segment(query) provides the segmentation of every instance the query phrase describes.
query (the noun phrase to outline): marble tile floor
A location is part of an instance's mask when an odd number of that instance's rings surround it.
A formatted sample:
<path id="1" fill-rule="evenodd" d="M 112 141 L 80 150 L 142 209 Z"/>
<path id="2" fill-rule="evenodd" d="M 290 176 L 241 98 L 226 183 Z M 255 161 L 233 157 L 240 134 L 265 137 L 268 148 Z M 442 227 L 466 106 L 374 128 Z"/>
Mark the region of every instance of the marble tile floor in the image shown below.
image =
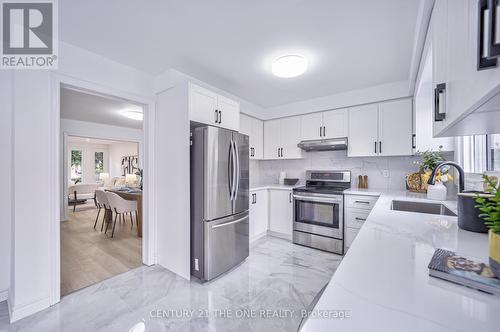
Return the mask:
<path id="1" fill-rule="evenodd" d="M 148 331 L 297 331 L 301 318 L 301 311 L 307 308 L 320 290 L 330 279 L 343 257 L 296 245 L 282 239 L 268 236 L 252 243 L 250 255 L 242 264 L 219 278 L 203 284 L 195 280 L 188 281 L 159 266 L 141 267 L 80 290 L 65 297 L 57 305 L 9 325 L 6 301 L 0 304 L 0 331 L 127 331 L 136 324 L 142 322 Z"/>

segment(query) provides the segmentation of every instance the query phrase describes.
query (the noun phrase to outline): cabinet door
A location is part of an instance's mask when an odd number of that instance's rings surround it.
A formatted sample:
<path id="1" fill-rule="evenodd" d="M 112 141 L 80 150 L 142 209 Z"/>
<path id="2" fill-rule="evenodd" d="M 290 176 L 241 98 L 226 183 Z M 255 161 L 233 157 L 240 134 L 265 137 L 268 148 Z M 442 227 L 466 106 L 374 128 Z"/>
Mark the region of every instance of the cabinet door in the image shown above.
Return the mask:
<path id="1" fill-rule="evenodd" d="M 324 127 L 323 132 L 324 138 L 340 138 L 348 136 L 348 109 L 341 109 L 337 110 L 328 111 L 323 113 L 323 125 Z"/>
<path id="2" fill-rule="evenodd" d="M 320 139 L 322 134 L 323 118 L 322 113 L 311 113 L 313 114 L 308 114 L 300 116 L 301 128 L 301 140 L 311 140 Z"/>
<path id="3" fill-rule="evenodd" d="M 412 99 L 403 99 L 394 101 L 384 102 L 379 104 L 379 138 L 378 151 L 379 155 L 384 156 L 411 155 L 413 151 L 412 150 Z"/>
<path id="4" fill-rule="evenodd" d="M 250 145 L 251 147 L 252 133 L 252 120 L 254 119 L 244 114 L 241 114 L 240 117 L 240 128 L 239 132 L 243 134 L 248 135 L 250 138 Z"/>
<path id="5" fill-rule="evenodd" d="M 189 108 L 190 120 L 206 124 L 218 126 L 218 116 L 216 112 L 217 106 L 217 95 L 211 91 L 193 84 L 189 84 Z"/>
<path id="6" fill-rule="evenodd" d="M 436 0 L 434 6 L 431 18 L 432 56 L 432 64 L 433 88 L 432 97 L 434 100 L 434 90 L 438 84 L 447 83 L 448 57 L 448 39 L 447 35 L 448 25 L 448 0 Z M 442 121 L 434 121 L 435 105 L 433 101 L 433 115 L 432 119 L 433 131 L 433 136 L 440 132 L 446 125 L 448 123 L 446 118 Z M 442 107 L 446 108 L 446 93 L 441 101 Z M 450 89 L 448 85 L 447 90 Z"/>
<path id="7" fill-rule="evenodd" d="M 281 119 L 281 140 L 282 154 L 282 158 L 295 159 L 302 158 L 302 150 L 299 148 L 297 146 L 300 141 L 300 134 L 301 130 L 300 117 L 296 116 L 297 117 L 293 117 L 285 118 Z"/>
<path id="8" fill-rule="evenodd" d="M 220 112 L 219 126 L 225 128 L 237 131 L 239 131 L 240 117 L 240 112 L 239 103 L 235 101 L 228 98 L 222 96 L 218 96 L 217 101 L 217 108 Z"/>
<path id="9" fill-rule="evenodd" d="M 264 122 L 264 159 L 278 159 L 278 149 L 281 148 L 281 137 L 280 139 L 281 125 L 280 120 L 271 120 Z"/>
<path id="10" fill-rule="evenodd" d="M 254 235 L 254 237 L 259 237 L 268 231 L 268 190 L 260 190 L 255 192 L 255 201 L 254 206 L 255 212 Z"/>
<path id="11" fill-rule="evenodd" d="M 263 128 L 263 121 L 256 119 L 252 118 L 251 144 L 252 147 L 254 151 L 252 159 L 263 159 L 264 156 L 263 151 L 263 146 L 264 142 L 263 135 L 264 137 Z"/>
<path id="12" fill-rule="evenodd" d="M 292 210 L 293 200 L 291 199 L 292 191 L 286 190 L 269 190 L 270 199 L 269 200 L 269 229 L 274 232 L 279 233 L 284 236 L 291 238 L 293 229 Z"/>
<path id="13" fill-rule="evenodd" d="M 348 157 L 373 156 L 377 155 L 378 147 L 375 146 L 378 140 L 377 123 L 378 104 L 370 104 L 350 108 L 348 112 L 349 116 L 348 135 Z"/>

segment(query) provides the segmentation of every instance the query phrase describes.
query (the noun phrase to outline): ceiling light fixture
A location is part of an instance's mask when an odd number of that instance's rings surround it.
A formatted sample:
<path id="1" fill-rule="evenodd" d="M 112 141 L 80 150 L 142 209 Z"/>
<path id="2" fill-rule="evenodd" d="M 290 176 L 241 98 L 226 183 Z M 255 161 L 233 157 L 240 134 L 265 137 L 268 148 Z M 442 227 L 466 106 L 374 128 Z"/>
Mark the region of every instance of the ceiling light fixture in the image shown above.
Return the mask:
<path id="1" fill-rule="evenodd" d="M 140 111 L 130 110 L 126 110 L 122 112 L 122 115 L 128 118 L 133 120 L 142 121 L 143 119 L 143 113 Z"/>
<path id="2" fill-rule="evenodd" d="M 304 56 L 296 54 L 290 54 L 281 56 L 275 59 L 272 64 L 272 72 L 275 76 L 283 78 L 289 78 L 298 76 L 303 74 L 307 69 L 308 65 L 308 61 Z"/>

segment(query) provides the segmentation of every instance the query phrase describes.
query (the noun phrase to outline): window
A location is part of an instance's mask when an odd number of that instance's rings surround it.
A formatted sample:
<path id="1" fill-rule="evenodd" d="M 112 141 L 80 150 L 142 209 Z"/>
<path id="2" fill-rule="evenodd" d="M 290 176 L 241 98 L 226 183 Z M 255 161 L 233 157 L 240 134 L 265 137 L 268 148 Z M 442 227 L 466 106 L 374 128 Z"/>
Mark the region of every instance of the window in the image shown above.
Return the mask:
<path id="1" fill-rule="evenodd" d="M 472 173 L 482 173 L 488 171 L 500 171 L 500 134 L 495 134 L 493 135 L 486 135 L 466 136 L 462 137 L 459 143 L 462 147 L 458 150 L 462 153 L 460 160 L 465 172 Z"/>
<path id="2" fill-rule="evenodd" d="M 71 150 L 71 155 L 70 174 L 70 178 L 75 184 L 79 182 L 82 182 L 82 150 Z"/>
<path id="3" fill-rule="evenodd" d="M 96 181 L 99 181 L 101 179 L 99 178 L 100 174 L 104 171 L 104 152 L 95 152 L 95 156 L 94 161 L 95 168 L 94 177 Z"/>

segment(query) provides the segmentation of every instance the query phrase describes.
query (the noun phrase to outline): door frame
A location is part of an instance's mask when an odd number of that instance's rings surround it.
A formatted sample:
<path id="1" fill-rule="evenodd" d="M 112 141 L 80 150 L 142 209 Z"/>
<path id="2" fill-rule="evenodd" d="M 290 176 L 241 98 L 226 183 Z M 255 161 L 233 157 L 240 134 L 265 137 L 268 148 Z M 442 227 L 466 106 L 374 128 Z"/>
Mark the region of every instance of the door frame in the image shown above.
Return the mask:
<path id="1" fill-rule="evenodd" d="M 139 142 L 139 149 L 143 156 L 143 166 L 145 177 L 143 183 L 143 215 L 142 260 L 144 265 L 153 265 L 157 263 L 156 210 L 154 153 L 155 149 L 155 131 L 156 103 L 153 97 L 146 97 L 105 86 L 92 82 L 82 80 L 62 74 L 51 72 L 51 100 L 50 130 L 51 134 L 50 141 L 50 155 L 51 165 L 49 193 L 54 193 L 50 198 L 51 202 L 50 211 L 50 250 L 51 254 L 50 305 L 58 303 L 61 297 L 60 231 L 62 196 L 64 194 L 61 168 L 64 158 L 61 143 L 64 143 L 60 126 L 60 92 L 62 87 L 69 87 L 85 93 L 129 101 L 143 106 L 144 113 L 142 145 Z"/>

